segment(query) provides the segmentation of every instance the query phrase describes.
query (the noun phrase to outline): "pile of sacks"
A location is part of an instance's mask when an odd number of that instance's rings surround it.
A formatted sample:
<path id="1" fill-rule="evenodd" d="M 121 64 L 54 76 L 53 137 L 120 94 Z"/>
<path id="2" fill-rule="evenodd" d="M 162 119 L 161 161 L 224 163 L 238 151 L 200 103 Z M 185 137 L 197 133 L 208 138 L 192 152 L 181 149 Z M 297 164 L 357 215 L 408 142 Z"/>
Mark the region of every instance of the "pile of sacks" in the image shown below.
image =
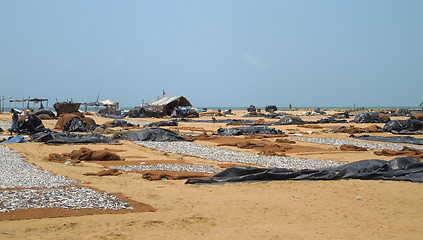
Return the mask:
<path id="1" fill-rule="evenodd" d="M 92 150 L 88 148 L 82 146 L 79 150 L 75 150 L 70 153 L 65 153 L 61 154 L 53 153 L 49 154 L 48 160 L 50 161 L 57 162 L 65 162 L 70 160 L 73 163 L 78 163 L 81 161 L 117 161 L 124 160 L 124 159 L 120 157 L 120 156 L 108 149 L 100 150 Z"/>
<path id="2" fill-rule="evenodd" d="M 63 131 L 76 132 L 82 132 L 93 131 L 97 126 L 96 122 L 91 118 L 87 117 L 86 117 L 81 113 L 64 113 L 66 114 L 61 114 L 54 128 L 55 129 Z"/>
<path id="3" fill-rule="evenodd" d="M 366 113 L 361 113 L 356 116 L 351 122 L 360 123 L 385 123 L 389 121 L 390 121 L 390 117 L 387 114 L 374 112 L 364 112 Z"/>
<path id="4" fill-rule="evenodd" d="M 423 113 L 417 113 L 412 115 L 409 119 L 405 120 L 395 120 L 387 122 L 383 128 L 384 131 L 389 132 L 396 134 L 423 134 Z"/>

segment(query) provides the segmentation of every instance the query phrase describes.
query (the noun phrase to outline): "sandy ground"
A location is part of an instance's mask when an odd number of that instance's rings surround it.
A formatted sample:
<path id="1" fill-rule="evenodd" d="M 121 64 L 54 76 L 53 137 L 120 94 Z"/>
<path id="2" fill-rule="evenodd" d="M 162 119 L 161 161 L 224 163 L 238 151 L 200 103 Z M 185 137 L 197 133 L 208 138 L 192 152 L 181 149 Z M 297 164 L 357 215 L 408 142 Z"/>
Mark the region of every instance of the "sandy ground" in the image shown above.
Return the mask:
<path id="1" fill-rule="evenodd" d="M 126 164 L 144 162 L 148 164 L 163 162 L 182 164 L 206 164 L 225 169 L 225 163 L 174 154 L 164 154 L 158 151 L 148 149 L 127 141 L 122 141 L 122 145 L 73 145 L 51 146 L 40 143 L 8 144 L 11 149 L 19 151 L 30 162 L 53 173 L 84 181 L 85 186 L 108 192 L 115 193 L 132 201 L 152 206 L 157 211 L 137 212 L 119 212 L 115 214 L 98 212 L 60 217 L 43 217 L 39 214 L 28 215 L 30 219 L 0 221 L 0 239 L 200 239 L 360 239 L 420 239 L 423 235 L 423 219 L 422 212 L 423 184 L 405 182 L 349 180 L 335 181 L 283 181 L 213 185 L 185 185 L 185 180 L 166 180 L 150 181 L 142 177 L 142 173 L 126 173 L 116 176 L 85 176 L 84 173 L 105 170 L 107 165 L 122 164 L 114 162 L 84 162 L 71 166 L 45 160 L 50 153 L 68 153 L 83 146 L 95 150 L 112 149 L 125 159 Z M 373 151 L 360 152 L 350 151 L 342 151 L 331 146 L 297 142 L 291 145 L 292 149 L 286 152 L 286 156 L 347 162 L 376 158 L 388 160 L 393 158 L 373 155 Z M 348 139 L 348 133 L 325 133 L 325 131 L 343 125 L 348 127 L 351 123 L 345 124 L 320 124 L 323 129 L 312 129 L 294 125 L 275 127 L 285 132 L 303 133 L 312 137 L 332 137 Z M 181 123 L 178 129 L 181 133 L 193 131 L 183 129 L 195 127 L 214 132 L 219 127 L 229 127 L 224 124 L 202 123 Z M 196 143 L 217 147 L 219 141 L 197 140 Z M 231 146 L 220 147 L 246 152 L 257 153 L 257 149 L 241 149 Z M 46 127 L 54 127 L 55 120 L 43 121 Z M 0 114 L 0 120 L 10 121 L 10 114 Z M 245 111 L 238 111 L 230 118 L 240 118 Z M 95 121 L 100 124 L 111 120 L 94 117 Z M 318 119 L 314 116 L 301 116 L 303 120 Z M 254 140 L 273 142 L 275 138 Z M 146 121 L 156 121 L 164 119 L 138 119 Z M 364 128 L 368 124 L 353 124 Z M 201 119 L 211 119 L 211 117 L 201 117 Z M 387 135 L 385 132 L 374 135 Z M 303 112 L 291 112 L 296 115 Z M 266 122 L 277 120 L 265 119 Z M 241 142 L 244 137 L 237 137 Z M 219 119 L 229 117 L 215 117 Z"/>

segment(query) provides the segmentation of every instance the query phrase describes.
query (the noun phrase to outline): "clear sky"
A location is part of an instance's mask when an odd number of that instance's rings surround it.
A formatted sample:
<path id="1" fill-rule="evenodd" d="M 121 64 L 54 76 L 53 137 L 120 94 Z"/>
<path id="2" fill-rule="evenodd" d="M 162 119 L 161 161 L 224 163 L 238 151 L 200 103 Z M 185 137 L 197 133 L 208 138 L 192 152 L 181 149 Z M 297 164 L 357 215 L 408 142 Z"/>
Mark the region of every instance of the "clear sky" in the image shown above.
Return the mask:
<path id="1" fill-rule="evenodd" d="M 124 1 L 90 0 L 54 1 L 28 1 L 0 0 L 0 96 L 18 98 L 27 97 L 48 98 L 51 103 L 72 99 L 77 102 L 94 102 L 99 94 L 101 99 L 110 98 L 127 107 L 139 105 L 143 99 L 149 101 L 156 99 L 165 90 L 167 96 L 183 95 L 189 99 L 194 106 L 264 106 L 270 104 L 285 107 L 290 103 L 295 106 L 418 106 L 423 99 L 423 0 L 308 0 L 277 1 L 263 0 L 222 0 L 190 1 L 180 0 Z"/>

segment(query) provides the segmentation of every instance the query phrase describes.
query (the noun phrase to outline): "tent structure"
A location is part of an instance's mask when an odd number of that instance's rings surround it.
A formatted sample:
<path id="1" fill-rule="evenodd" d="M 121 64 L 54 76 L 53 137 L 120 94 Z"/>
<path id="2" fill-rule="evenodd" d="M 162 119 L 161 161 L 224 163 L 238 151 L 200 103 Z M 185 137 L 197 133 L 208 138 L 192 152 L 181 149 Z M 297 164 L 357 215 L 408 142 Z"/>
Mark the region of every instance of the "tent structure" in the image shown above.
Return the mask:
<path id="1" fill-rule="evenodd" d="M 174 97 L 162 97 L 150 102 L 147 103 L 142 107 L 145 108 L 147 112 L 153 112 L 157 113 L 158 116 L 171 115 L 174 109 L 175 108 L 192 106 L 190 102 L 185 97 L 181 96 L 178 96 Z"/>
<path id="2" fill-rule="evenodd" d="M 105 99 L 107 100 L 99 100 L 95 102 L 87 103 L 83 103 L 84 107 L 85 105 L 85 110 L 83 111 L 87 112 L 87 107 L 90 106 L 94 106 L 96 107 L 95 111 L 97 112 L 97 110 L 99 106 L 105 106 L 107 110 L 108 108 L 109 113 L 116 113 L 116 112 L 119 107 L 119 103 L 117 102 L 112 101 L 109 99 Z M 110 110 L 115 110 L 112 112 L 110 112 Z"/>
<path id="3" fill-rule="evenodd" d="M 10 102 L 14 102 L 15 103 L 15 107 L 16 109 L 16 104 L 17 102 L 21 102 L 22 103 L 22 107 L 25 108 L 25 103 L 27 103 L 27 108 L 30 108 L 30 102 L 33 102 L 33 109 L 35 109 L 35 104 L 41 103 L 39 109 L 44 109 L 44 107 L 42 103 L 45 101 L 47 102 L 47 109 L 48 107 L 48 99 L 34 98 L 31 99 L 29 96 L 27 99 L 10 99 L 9 103 Z"/>

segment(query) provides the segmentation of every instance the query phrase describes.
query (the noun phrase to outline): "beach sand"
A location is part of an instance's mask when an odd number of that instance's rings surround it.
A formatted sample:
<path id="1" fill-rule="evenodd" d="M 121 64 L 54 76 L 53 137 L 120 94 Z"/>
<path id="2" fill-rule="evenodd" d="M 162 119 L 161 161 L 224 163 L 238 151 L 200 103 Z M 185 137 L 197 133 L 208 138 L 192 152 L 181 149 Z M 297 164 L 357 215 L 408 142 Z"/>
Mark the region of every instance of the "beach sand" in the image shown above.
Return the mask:
<path id="1" fill-rule="evenodd" d="M 128 141 L 121 141 L 120 145 L 93 144 L 89 145 L 68 145 L 52 146 L 41 143 L 7 144 L 12 150 L 19 151 L 29 162 L 53 173 L 86 182 L 83 186 L 115 194 L 138 205 L 134 211 L 91 211 L 46 209 L 40 210 L 22 210 L 18 214 L 0 213 L 0 239 L 222 239 L 394 239 L 420 239 L 423 235 L 423 217 L 420 213 L 423 209 L 423 185 L 418 183 L 389 181 L 357 180 L 322 181 L 282 181 L 212 185 L 185 185 L 186 179 L 151 181 L 143 178 L 140 172 L 125 172 L 117 176 L 84 176 L 88 172 L 99 172 L 111 165 L 122 165 L 143 162 L 147 164 L 164 163 L 211 165 L 222 170 L 229 166 L 225 163 L 176 154 L 151 150 Z M 285 144 L 288 149 L 284 154 L 291 157 L 349 162 L 375 158 L 389 160 L 394 157 L 377 156 L 371 151 L 343 151 L 332 146 L 300 142 L 293 144 Z M 115 162 L 82 162 L 72 166 L 46 160 L 50 153 L 67 153 L 85 147 L 95 150 L 111 149 L 126 160 Z M 340 126 L 355 126 L 366 127 L 374 124 L 345 124 L 317 124 L 323 128 L 311 128 L 294 125 L 274 127 L 288 133 L 301 133 L 305 136 L 348 139 L 349 133 L 328 133 L 323 130 L 330 130 Z M 165 127 L 184 133 L 204 131 L 210 133 L 221 127 L 234 127 L 219 123 L 196 123 L 184 122 L 177 127 Z M 245 141 L 244 136 L 226 139 L 195 140 L 195 143 L 216 147 L 223 142 L 238 140 Z M 232 146 L 218 146 L 222 148 L 251 153 L 258 153 L 260 149 L 243 149 Z M 235 115 L 215 117 L 216 119 L 239 118 L 247 111 L 235 111 Z M 0 120 L 11 122 L 11 114 L 0 114 Z M 56 120 L 44 120 L 44 125 L 49 128 L 53 128 Z M 98 125 L 112 120 L 93 116 Z M 300 116 L 304 120 L 315 120 L 322 116 Z M 164 120 L 147 118 L 137 120 L 150 122 Z M 276 138 L 248 140 L 274 142 Z M 375 133 L 374 135 L 389 136 L 389 133 Z M 302 115 L 302 111 L 291 111 L 295 115 Z M 267 122 L 278 121 L 274 119 L 263 119 Z M 212 119 L 206 116 L 199 119 Z M 385 124 L 375 124 L 381 127 Z M 46 217 L 43 212 L 49 212 Z"/>

